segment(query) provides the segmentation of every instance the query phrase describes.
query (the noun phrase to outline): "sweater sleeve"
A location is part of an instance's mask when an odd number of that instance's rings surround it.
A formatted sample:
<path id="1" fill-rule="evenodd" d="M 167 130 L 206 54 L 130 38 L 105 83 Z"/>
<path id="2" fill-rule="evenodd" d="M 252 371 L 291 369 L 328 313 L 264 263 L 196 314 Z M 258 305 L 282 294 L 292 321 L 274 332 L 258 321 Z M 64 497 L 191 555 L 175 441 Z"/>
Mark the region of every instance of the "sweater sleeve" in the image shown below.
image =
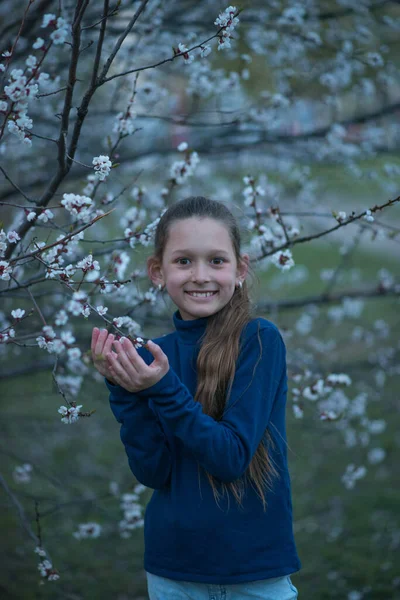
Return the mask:
<path id="1" fill-rule="evenodd" d="M 161 380 L 154 385 L 137 393 L 140 398 L 152 398 L 160 414 L 173 432 L 192 453 L 202 466 L 212 475 L 224 482 L 231 482 L 241 477 L 247 469 L 268 425 L 271 413 L 280 385 L 286 376 L 286 349 L 282 338 L 276 326 L 269 326 L 260 330 L 262 352 L 260 357 L 260 346 L 257 333 L 251 335 L 240 352 L 230 397 L 221 420 L 217 421 L 203 412 L 201 402 L 195 402 L 187 387 L 182 383 L 171 367 L 168 372 Z"/>
<path id="2" fill-rule="evenodd" d="M 150 402 L 144 402 L 134 394 L 117 385 L 113 385 L 106 380 L 106 384 L 110 392 L 109 400 L 111 409 L 117 421 L 121 424 L 120 433 L 121 440 L 124 445 L 131 471 L 140 483 L 152 489 L 159 489 L 168 483 L 172 465 L 172 455 L 170 446 L 158 417 L 149 406 Z"/>

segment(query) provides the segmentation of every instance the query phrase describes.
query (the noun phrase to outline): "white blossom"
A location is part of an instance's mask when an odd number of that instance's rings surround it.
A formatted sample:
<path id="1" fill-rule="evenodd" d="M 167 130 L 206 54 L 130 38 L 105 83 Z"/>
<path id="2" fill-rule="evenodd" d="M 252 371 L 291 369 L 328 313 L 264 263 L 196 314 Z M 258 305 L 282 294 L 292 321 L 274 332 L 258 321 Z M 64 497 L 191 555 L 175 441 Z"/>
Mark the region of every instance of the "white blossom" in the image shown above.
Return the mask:
<path id="1" fill-rule="evenodd" d="M 177 54 L 181 53 L 184 59 L 185 64 L 190 64 L 193 62 L 194 58 L 194 54 L 193 53 L 189 54 L 188 49 L 184 44 L 180 43 L 179 42 L 177 50 Z"/>
<path id="2" fill-rule="evenodd" d="M 11 314 L 13 318 L 18 320 L 23 318 L 22 317 L 24 316 L 26 310 L 18 308 L 16 309 L 11 311 Z"/>
<path id="3" fill-rule="evenodd" d="M 33 49 L 38 50 L 36 49 L 41 49 L 44 47 L 45 43 L 45 42 L 42 38 L 38 37 L 32 46 Z"/>
<path id="4" fill-rule="evenodd" d="M 284 271 L 291 269 L 295 264 L 290 249 L 285 250 L 277 252 L 270 257 L 271 262 L 277 267 L 281 270 Z"/>
<path id="5" fill-rule="evenodd" d="M 0 279 L 5 280 L 10 280 L 11 272 L 12 274 L 12 268 L 7 261 L 0 261 Z"/>
<path id="6" fill-rule="evenodd" d="M 85 273 L 91 270 L 99 271 L 100 269 L 99 261 L 93 260 L 93 257 L 90 253 L 89 255 L 77 263 L 76 267 L 80 269 Z"/>
<path id="7" fill-rule="evenodd" d="M 385 449 L 381 448 L 373 448 L 369 450 L 368 455 L 368 461 L 372 464 L 377 464 L 381 462 L 385 459 L 386 455 Z"/>
<path id="8" fill-rule="evenodd" d="M 55 324 L 58 326 L 62 326 L 66 324 L 68 322 L 69 318 L 67 312 L 63 309 L 62 309 L 56 313 L 55 320 Z"/>
<path id="9" fill-rule="evenodd" d="M 58 414 L 59 412 L 62 416 L 61 421 L 66 424 L 71 424 L 75 422 L 79 419 L 79 414 L 78 414 L 82 406 L 83 405 L 81 405 L 74 407 L 72 406 L 68 408 L 64 406 L 61 406 L 58 410 Z"/>
<path id="10" fill-rule="evenodd" d="M 21 239 L 19 235 L 16 231 L 11 231 L 7 233 L 7 239 L 9 243 L 14 243 L 16 244 Z"/>
<path id="11" fill-rule="evenodd" d="M 53 212 L 49 209 L 46 209 L 40 213 L 37 220 L 45 223 L 52 219 L 54 216 Z"/>
<path id="12" fill-rule="evenodd" d="M 25 463 L 24 465 L 18 466 L 15 467 L 13 473 L 13 478 L 16 483 L 28 483 L 31 481 L 31 477 L 32 467 L 29 463 Z"/>
<path id="13" fill-rule="evenodd" d="M 77 532 L 72 532 L 74 537 L 79 540 L 89 538 L 98 538 L 102 530 L 102 526 L 97 523 L 93 522 L 88 522 L 90 523 L 79 524 L 79 528 Z"/>
<path id="14" fill-rule="evenodd" d="M 367 473 L 367 469 L 363 466 L 357 467 L 351 463 L 346 468 L 346 470 L 341 479 L 347 489 L 353 489 L 355 485 L 356 481 L 364 477 Z"/>
<path id="15" fill-rule="evenodd" d="M 43 28 L 47 28 L 50 24 L 55 25 L 56 23 L 57 18 L 55 14 L 48 13 L 44 15 L 43 18 L 41 26 Z"/>
<path id="16" fill-rule="evenodd" d="M 96 309 L 98 313 L 100 316 L 104 316 L 107 312 L 108 311 L 108 307 L 105 307 L 101 305 L 99 306 L 97 306 Z"/>
<path id="17" fill-rule="evenodd" d="M 86 223 L 90 221 L 91 217 L 91 209 L 93 206 L 93 201 L 90 197 L 78 195 L 70 193 L 64 193 L 62 198 L 61 203 L 70 214 L 80 220 Z"/>
<path id="18" fill-rule="evenodd" d="M 372 213 L 370 209 L 366 210 L 366 213 L 363 218 L 367 221 L 369 222 L 373 222 L 374 220 L 374 216 L 373 218 Z"/>
<path id="19" fill-rule="evenodd" d="M 93 158 L 92 162 L 95 171 L 95 175 L 100 181 L 104 181 L 107 176 L 109 175 L 112 164 L 108 156 L 104 155 L 100 155 Z"/>

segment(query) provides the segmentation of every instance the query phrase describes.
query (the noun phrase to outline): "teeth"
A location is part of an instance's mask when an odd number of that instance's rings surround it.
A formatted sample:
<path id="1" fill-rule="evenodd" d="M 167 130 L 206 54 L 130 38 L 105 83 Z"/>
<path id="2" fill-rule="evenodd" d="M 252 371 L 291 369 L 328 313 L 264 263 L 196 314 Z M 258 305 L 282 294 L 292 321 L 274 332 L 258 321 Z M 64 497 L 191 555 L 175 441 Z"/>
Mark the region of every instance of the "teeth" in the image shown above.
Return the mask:
<path id="1" fill-rule="evenodd" d="M 195 297 L 208 297 L 214 295 L 214 292 L 200 293 L 192 293 L 188 292 L 189 295 Z"/>

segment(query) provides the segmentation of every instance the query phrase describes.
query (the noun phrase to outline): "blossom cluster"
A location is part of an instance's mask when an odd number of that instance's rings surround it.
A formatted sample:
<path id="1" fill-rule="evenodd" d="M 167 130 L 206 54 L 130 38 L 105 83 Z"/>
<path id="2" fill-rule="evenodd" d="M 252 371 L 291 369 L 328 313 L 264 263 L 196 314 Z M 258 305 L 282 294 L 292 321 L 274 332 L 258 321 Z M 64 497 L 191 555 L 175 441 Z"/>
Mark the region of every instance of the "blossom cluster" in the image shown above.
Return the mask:
<path id="1" fill-rule="evenodd" d="M 18 466 L 15 467 L 13 473 L 13 478 L 16 483 L 30 483 L 31 479 L 32 466 L 28 463 L 25 463 L 24 465 Z"/>
<path id="2" fill-rule="evenodd" d="M 113 128 L 113 132 L 118 134 L 122 136 L 132 135 L 135 130 L 134 122 L 136 118 L 137 114 L 133 109 L 133 98 L 129 103 L 125 112 L 120 112 L 117 116 Z"/>
<path id="3" fill-rule="evenodd" d="M 6 281 L 10 280 L 12 271 L 12 268 L 8 262 L 0 260 L 0 279 Z"/>
<path id="4" fill-rule="evenodd" d="M 40 559 L 39 566 L 38 564 L 38 569 L 42 577 L 49 581 L 54 581 L 59 580 L 60 576 L 57 570 L 53 568 L 51 561 L 47 557 L 45 550 L 39 546 L 35 548 L 35 553 L 39 555 Z"/>
<path id="5" fill-rule="evenodd" d="M 62 406 L 56 411 L 62 415 L 61 421 L 65 424 L 71 424 L 75 422 L 79 419 L 79 412 L 83 405 L 79 405 L 77 406 L 72 405 L 69 407 Z"/>
<path id="6" fill-rule="evenodd" d="M 92 254 L 90 254 L 76 264 L 77 269 L 82 269 L 83 273 L 87 273 L 90 270 L 100 271 L 100 266 L 98 261 L 97 260 L 93 260 L 93 258 Z"/>
<path id="7" fill-rule="evenodd" d="M 28 115 L 28 100 L 36 97 L 39 91 L 38 84 L 27 78 L 22 69 L 13 69 L 10 74 L 9 84 L 4 87 L 5 94 L 12 103 L 12 111 L 10 108 L 7 124 L 8 131 L 18 137 L 26 145 L 31 146 L 31 135 L 26 131 L 32 129 L 33 125 L 32 119 Z M 9 110 L 6 102 L 2 101 L 0 105 L 1 113 Z"/>
<path id="8" fill-rule="evenodd" d="M 88 223 L 92 217 L 93 201 L 90 197 L 84 196 L 79 195 L 71 193 L 64 193 L 62 198 L 61 203 L 70 214 L 78 220 L 83 222 Z"/>
<path id="9" fill-rule="evenodd" d="M 239 18 L 235 16 L 238 12 L 237 8 L 233 6 L 228 6 L 224 12 L 219 14 L 218 18 L 213 23 L 223 29 L 220 33 L 219 38 L 218 50 L 231 47 L 230 39 L 235 28 L 239 22 Z"/>
<path id="10" fill-rule="evenodd" d="M 19 235 L 16 231 L 10 231 L 7 233 L 2 229 L 1 228 L 0 235 L 0 257 L 3 257 L 7 248 L 7 243 L 12 244 L 10 243 L 17 244 L 19 240 L 21 239 Z"/>
<path id="11" fill-rule="evenodd" d="M 364 466 L 357 467 L 352 463 L 346 467 L 346 470 L 342 477 L 342 481 L 344 485 L 347 489 L 353 489 L 355 485 L 356 481 L 366 476 L 367 470 Z"/>
<path id="12" fill-rule="evenodd" d="M 134 492 L 130 494 L 128 493 L 122 495 L 121 502 L 121 508 L 123 511 L 123 518 L 119 523 L 120 536 L 123 538 L 127 538 L 131 537 L 131 533 L 135 528 L 143 527 L 144 523 L 143 514 L 143 508 L 139 502 L 139 494 L 143 492 L 146 488 L 141 484 L 134 487 Z"/>
<path id="13" fill-rule="evenodd" d="M 197 152 L 188 150 L 186 144 L 186 147 L 183 143 L 179 145 L 178 150 L 181 148 L 180 152 L 181 151 L 186 151 L 185 160 L 181 161 L 177 161 L 173 163 L 170 169 L 170 175 L 173 182 L 177 184 L 183 184 L 188 178 L 194 174 L 196 166 L 199 164 L 200 160 Z"/>
<path id="14" fill-rule="evenodd" d="M 85 523 L 79 524 L 79 528 L 77 532 L 73 532 L 73 536 L 78 540 L 90 538 L 93 539 L 99 537 L 103 527 L 99 524 L 94 522 Z"/>
<path id="15" fill-rule="evenodd" d="M 64 44 L 70 32 L 70 26 L 64 18 L 60 17 L 57 18 L 56 15 L 48 13 L 44 15 L 41 27 L 44 28 L 51 27 L 55 30 L 50 34 L 50 38 L 55 45 L 59 45 Z M 37 41 L 36 44 L 41 43 Z"/>
<path id="16" fill-rule="evenodd" d="M 129 335 L 137 337 L 141 331 L 141 326 L 135 321 L 128 316 L 121 316 L 113 319 L 113 324 L 119 329 L 125 327 L 128 329 Z M 141 338 L 137 338 L 139 342 Z"/>
<path id="17" fill-rule="evenodd" d="M 92 163 L 94 167 L 95 173 L 96 178 L 100 180 L 100 181 L 104 181 L 107 176 L 109 175 L 112 165 L 111 161 L 107 155 L 100 155 L 93 158 Z"/>
<path id="18" fill-rule="evenodd" d="M 27 219 L 30 223 L 36 219 L 42 223 L 46 223 L 55 217 L 53 213 L 50 209 L 46 209 L 37 211 L 30 211 L 26 209 Z"/>

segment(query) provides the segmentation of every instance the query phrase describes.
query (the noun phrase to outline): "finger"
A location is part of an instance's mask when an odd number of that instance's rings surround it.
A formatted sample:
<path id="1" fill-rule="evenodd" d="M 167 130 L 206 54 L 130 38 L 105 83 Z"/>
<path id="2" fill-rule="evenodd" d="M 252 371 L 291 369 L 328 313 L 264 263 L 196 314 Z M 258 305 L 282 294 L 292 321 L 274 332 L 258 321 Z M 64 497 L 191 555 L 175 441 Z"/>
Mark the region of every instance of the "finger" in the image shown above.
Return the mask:
<path id="1" fill-rule="evenodd" d="M 139 369 L 140 369 L 139 365 L 135 364 L 128 356 L 126 352 L 124 347 L 120 341 L 114 341 L 113 345 L 116 350 L 118 354 L 118 362 L 124 367 L 125 371 L 129 373 L 133 376 L 138 373 Z"/>
<path id="2" fill-rule="evenodd" d="M 92 353 L 94 353 L 95 345 L 96 345 L 99 334 L 99 329 L 95 327 L 96 328 L 93 328 L 91 340 L 91 349 Z"/>
<path id="3" fill-rule="evenodd" d="M 112 344 L 115 338 L 114 334 L 109 334 L 105 342 L 103 349 L 102 354 L 105 355 L 109 352 L 110 352 L 112 348 Z"/>
<path id="4" fill-rule="evenodd" d="M 167 358 L 167 357 L 163 351 L 160 346 L 150 340 L 149 340 L 147 344 L 149 350 L 153 356 L 154 358 L 154 362 L 153 360 L 152 366 L 158 366 L 163 364 Z"/>
<path id="5" fill-rule="evenodd" d="M 126 378 L 126 374 L 125 370 L 120 363 L 119 357 L 113 352 L 109 352 L 106 356 L 108 367 L 113 374 L 118 377 L 118 380 L 123 382 Z"/>
<path id="6" fill-rule="evenodd" d="M 108 333 L 106 329 L 102 329 L 99 334 L 96 345 L 95 346 L 95 356 L 97 356 L 103 354 L 103 347 L 108 335 Z"/>
<path id="7" fill-rule="evenodd" d="M 122 347 L 123 348 L 129 360 L 136 370 L 141 370 L 145 369 L 148 365 L 146 363 L 139 354 L 136 349 L 132 342 L 128 338 L 124 338 L 120 340 Z"/>

